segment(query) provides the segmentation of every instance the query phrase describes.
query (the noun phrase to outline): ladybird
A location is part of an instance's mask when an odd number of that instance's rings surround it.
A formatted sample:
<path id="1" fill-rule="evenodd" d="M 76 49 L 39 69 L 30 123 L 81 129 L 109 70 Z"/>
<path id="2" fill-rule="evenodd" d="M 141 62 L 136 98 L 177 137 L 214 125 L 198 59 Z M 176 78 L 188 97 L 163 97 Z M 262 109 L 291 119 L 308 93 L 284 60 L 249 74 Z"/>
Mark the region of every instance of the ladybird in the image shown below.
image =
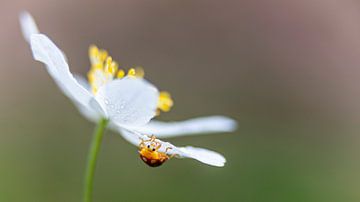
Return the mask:
<path id="1" fill-rule="evenodd" d="M 141 143 L 139 145 L 139 152 L 141 160 L 151 167 L 157 167 L 161 165 L 168 160 L 172 156 L 167 155 L 166 153 L 158 151 L 161 147 L 161 143 L 157 141 L 156 142 L 156 138 L 153 134 L 150 139 L 145 141 L 141 139 Z M 171 149 L 169 146 L 166 150 Z"/>

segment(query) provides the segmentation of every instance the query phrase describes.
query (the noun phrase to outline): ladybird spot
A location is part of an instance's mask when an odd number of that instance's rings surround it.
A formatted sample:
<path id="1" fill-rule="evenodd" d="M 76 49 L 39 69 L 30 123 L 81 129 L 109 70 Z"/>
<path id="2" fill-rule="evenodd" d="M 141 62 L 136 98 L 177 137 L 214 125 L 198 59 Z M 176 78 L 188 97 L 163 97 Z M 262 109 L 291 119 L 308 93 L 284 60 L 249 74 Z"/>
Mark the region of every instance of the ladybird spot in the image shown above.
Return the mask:
<path id="1" fill-rule="evenodd" d="M 155 151 L 155 148 L 153 148 L 152 151 Z"/>

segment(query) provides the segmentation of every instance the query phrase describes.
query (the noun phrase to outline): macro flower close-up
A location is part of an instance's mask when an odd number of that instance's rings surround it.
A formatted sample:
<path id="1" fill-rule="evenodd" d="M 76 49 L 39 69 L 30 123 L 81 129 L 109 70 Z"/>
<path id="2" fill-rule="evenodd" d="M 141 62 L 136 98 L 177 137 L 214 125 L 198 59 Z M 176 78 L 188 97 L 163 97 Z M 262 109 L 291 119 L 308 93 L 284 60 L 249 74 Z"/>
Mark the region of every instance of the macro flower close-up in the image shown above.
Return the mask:
<path id="1" fill-rule="evenodd" d="M 248 202 L 328 202 L 335 201 L 360 202 L 360 158 L 360 92 L 358 87 L 360 78 L 360 4 L 355 1 L 314 0 L 296 1 L 277 0 L 201 1 L 173 1 L 117 0 L 89 1 L 69 0 L 55 1 L 33 0 L 3 1 L 0 8 L 0 93 L 0 202 L 111 202 L 115 201 L 178 202 L 241 201 Z"/>
<path id="2" fill-rule="evenodd" d="M 160 110 L 169 111 L 169 106 L 163 103 L 170 102 L 172 106 L 172 101 L 167 92 L 158 92 L 155 86 L 143 79 L 143 70 L 130 68 L 126 76 L 124 70 L 118 68 L 117 63 L 109 56 L 105 50 L 100 50 L 95 46 L 89 47 L 89 55 L 91 63 L 91 69 L 88 74 L 89 83 L 82 77 L 78 75 L 78 82 L 71 74 L 67 63 L 62 51 L 45 35 L 37 33 L 32 33 L 32 30 L 37 30 L 36 25 L 29 13 L 22 13 L 20 18 L 25 39 L 29 40 L 35 59 L 44 63 L 47 67 L 48 71 L 60 88 L 78 107 L 81 113 L 90 120 L 97 121 L 104 119 L 111 121 L 111 126 L 122 134 L 123 130 L 133 131 L 137 133 L 152 134 L 160 133 L 160 137 L 165 137 L 190 133 L 230 132 L 236 129 L 236 122 L 230 118 L 218 116 L 200 118 L 193 120 L 189 120 L 182 123 L 165 123 L 157 122 L 147 124 Z M 176 156 L 193 158 L 205 163 L 216 166 L 223 166 L 226 160 L 220 155 L 213 152 L 206 153 L 207 151 L 203 149 L 192 149 L 188 151 L 186 148 L 182 148 L 182 153 L 177 153 L 172 151 Z"/>
<path id="3" fill-rule="evenodd" d="M 236 122 L 230 118 L 218 116 L 199 118 L 177 123 L 163 123 L 159 122 L 149 123 L 152 118 L 160 113 L 169 111 L 173 104 L 173 100 L 168 92 L 159 92 L 156 87 L 144 79 L 144 71 L 141 67 L 131 68 L 125 73 L 106 51 L 91 44 L 89 50 L 91 68 L 87 75 L 88 81 L 80 76 L 74 77 L 71 73 L 64 53 L 45 35 L 40 33 L 32 16 L 24 11 L 20 16 L 20 22 L 25 40 L 29 42 L 35 59 L 45 64 L 47 71 L 59 87 L 74 103 L 82 114 L 88 119 L 98 123 L 98 128 L 95 133 L 93 142 L 90 149 L 86 179 L 85 201 L 91 201 L 92 186 L 97 157 L 104 129 L 109 125 L 114 130 L 120 133 L 127 140 L 139 148 L 139 153 L 142 160 L 151 167 L 159 166 L 172 157 L 183 158 L 192 158 L 209 165 L 223 167 L 226 161 L 222 155 L 210 150 L 188 146 L 184 147 L 177 147 L 171 144 L 157 139 L 154 132 L 160 133 L 164 137 L 189 133 L 230 132 L 236 130 Z"/>

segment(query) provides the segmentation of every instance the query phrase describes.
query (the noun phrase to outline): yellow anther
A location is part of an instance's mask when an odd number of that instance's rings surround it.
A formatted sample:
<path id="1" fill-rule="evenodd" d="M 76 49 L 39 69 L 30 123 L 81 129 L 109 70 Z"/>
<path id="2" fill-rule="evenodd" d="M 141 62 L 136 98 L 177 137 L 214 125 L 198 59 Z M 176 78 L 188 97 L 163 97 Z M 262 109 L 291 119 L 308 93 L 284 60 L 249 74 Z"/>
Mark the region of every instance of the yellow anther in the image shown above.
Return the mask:
<path id="1" fill-rule="evenodd" d="M 124 70 L 120 69 L 119 69 L 117 73 L 117 78 L 122 78 L 126 75 L 125 74 Z"/>
<path id="2" fill-rule="evenodd" d="M 99 54 L 99 50 L 98 49 L 95 45 L 91 45 L 89 48 L 89 56 L 90 58 L 94 57 L 94 58 Z"/>
<path id="3" fill-rule="evenodd" d="M 127 77 L 128 75 L 131 78 L 143 78 L 144 76 L 144 71 L 142 67 L 136 67 L 134 68 L 130 68 L 128 71 Z"/>
<path id="4" fill-rule="evenodd" d="M 92 65 L 92 66 L 98 63 L 98 61 L 97 57 L 99 53 L 99 52 L 98 48 L 94 45 L 91 45 L 89 48 L 89 54 L 88 52 L 90 60 L 90 61 Z"/>
<path id="5" fill-rule="evenodd" d="M 128 74 L 127 75 L 132 78 L 135 78 L 136 76 L 136 70 L 134 68 L 130 68 L 128 71 Z"/>
<path id="6" fill-rule="evenodd" d="M 93 83 L 95 78 L 94 75 L 92 71 L 89 71 L 87 75 L 89 83 L 92 84 Z"/>
<path id="7" fill-rule="evenodd" d="M 118 69 L 118 64 L 117 63 L 113 61 L 110 66 L 109 71 L 110 73 L 114 75 L 115 73 Z"/>
<path id="8" fill-rule="evenodd" d="M 103 68 L 103 63 L 97 63 L 92 66 L 93 69 L 97 69 L 102 70 Z"/>
<path id="9" fill-rule="evenodd" d="M 157 108 L 162 111 L 165 112 L 171 111 L 170 110 L 173 105 L 173 101 L 170 94 L 169 93 L 165 91 L 161 91 L 159 95 Z"/>
<path id="10" fill-rule="evenodd" d="M 142 67 L 138 66 L 139 67 L 135 67 L 135 77 L 139 78 L 143 78 L 145 74 L 145 73 Z"/>
<path id="11" fill-rule="evenodd" d="M 109 67 L 111 65 L 112 61 L 112 56 L 111 58 L 110 56 L 106 58 L 106 66 Z"/>
<path id="12" fill-rule="evenodd" d="M 97 93 L 98 89 L 97 87 L 92 87 L 92 91 L 95 95 Z"/>
<path id="13" fill-rule="evenodd" d="M 100 64 L 103 64 L 107 58 L 108 54 L 107 51 L 101 49 L 100 51 L 95 45 L 91 45 L 89 48 L 89 56 L 92 66 Z"/>
<path id="14" fill-rule="evenodd" d="M 106 58 L 106 62 L 104 71 L 107 73 L 109 73 L 113 75 L 114 75 L 117 70 L 118 66 L 116 62 L 112 61 L 112 59 L 110 56 Z"/>
<path id="15" fill-rule="evenodd" d="M 118 63 L 114 61 L 111 56 L 109 56 L 107 51 L 99 48 L 92 44 L 89 48 L 89 56 L 91 64 L 91 68 L 87 75 L 89 83 L 91 87 L 93 93 L 96 93 L 100 87 L 113 80 L 115 77 L 120 79 L 126 76 L 125 70 L 119 69 Z M 140 67 L 130 68 L 127 74 L 128 77 L 135 78 L 140 78 L 144 76 L 144 70 Z"/>
<path id="16" fill-rule="evenodd" d="M 98 56 L 99 62 L 103 63 L 106 59 L 107 61 L 108 55 L 108 54 L 106 50 L 101 49 L 99 52 Z"/>

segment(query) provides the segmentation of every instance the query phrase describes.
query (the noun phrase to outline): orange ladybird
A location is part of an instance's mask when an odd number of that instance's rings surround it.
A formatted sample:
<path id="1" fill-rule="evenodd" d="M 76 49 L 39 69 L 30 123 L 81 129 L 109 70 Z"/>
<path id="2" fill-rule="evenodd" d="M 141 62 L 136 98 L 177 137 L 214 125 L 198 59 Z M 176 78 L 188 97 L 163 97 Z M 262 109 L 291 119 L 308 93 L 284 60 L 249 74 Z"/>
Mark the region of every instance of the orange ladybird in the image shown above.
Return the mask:
<path id="1" fill-rule="evenodd" d="M 151 136 L 151 138 L 150 139 L 145 141 L 143 139 L 139 145 L 139 152 L 141 160 L 151 167 L 157 167 L 161 165 L 166 161 L 172 157 L 163 152 L 158 151 L 161 147 L 161 143 L 157 141 L 155 136 Z M 166 150 L 171 149 L 169 146 Z"/>

